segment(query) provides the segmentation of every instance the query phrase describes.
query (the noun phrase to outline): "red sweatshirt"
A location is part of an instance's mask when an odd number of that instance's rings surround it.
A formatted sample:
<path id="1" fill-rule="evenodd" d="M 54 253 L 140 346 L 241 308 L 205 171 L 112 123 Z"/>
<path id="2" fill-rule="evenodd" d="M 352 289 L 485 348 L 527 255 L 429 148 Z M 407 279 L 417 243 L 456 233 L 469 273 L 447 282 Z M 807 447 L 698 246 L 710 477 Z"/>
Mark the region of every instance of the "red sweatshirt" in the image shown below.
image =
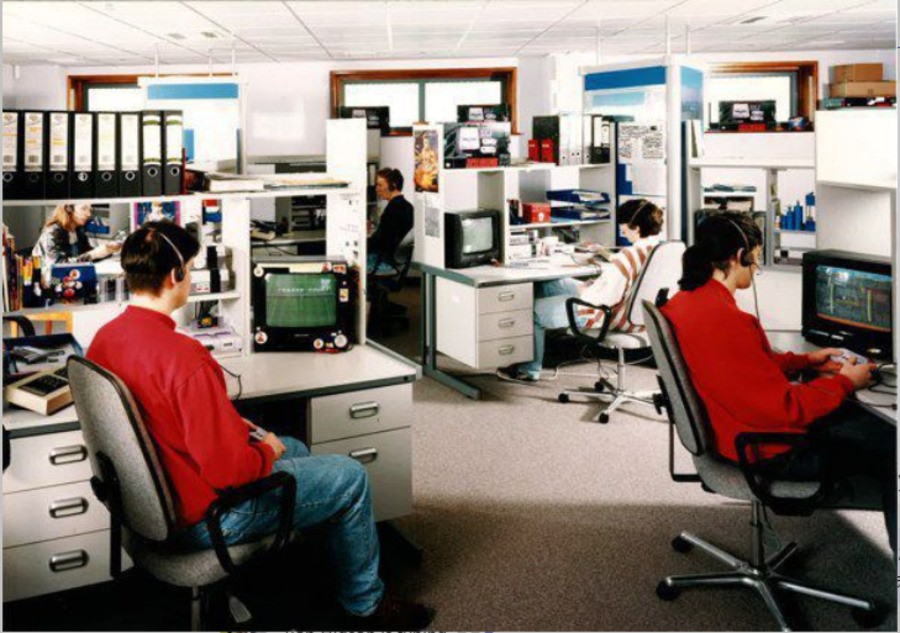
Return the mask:
<path id="1" fill-rule="evenodd" d="M 244 484 L 270 474 L 275 457 L 273 449 L 264 444 L 249 441 L 249 429 L 228 398 L 222 370 L 206 349 L 196 341 L 175 331 L 175 323 L 171 318 L 155 311 L 129 306 L 123 313 L 100 329 L 88 350 L 87 357 L 118 376 L 129 388 L 142 410 L 147 429 L 154 441 L 175 496 L 175 508 L 180 527 L 191 525 L 203 519 L 207 507 L 217 497 L 216 490 Z"/>
<path id="2" fill-rule="evenodd" d="M 792 384 L 785 375 L 809 367 L 808 356 L 789 353 L 780 354 L 772 351 L 764 331 L 755 317 L 739 309 L 733 296 L 721 282 L 711 280 L 696 290 L 679 292 L 663 307 L 662 312 L 672 324 L 694 386 L 706 408 L 720 455 L 737 462 L 735 439 L 742 432 L 802 432 L 814 420 L 836 409 L 853 390 L 852 382 L 844 376 L 820 377 L 803 384 Z M 762 451 L 763 456 L 770 456 L 786 450 L 782 447 Z"/>

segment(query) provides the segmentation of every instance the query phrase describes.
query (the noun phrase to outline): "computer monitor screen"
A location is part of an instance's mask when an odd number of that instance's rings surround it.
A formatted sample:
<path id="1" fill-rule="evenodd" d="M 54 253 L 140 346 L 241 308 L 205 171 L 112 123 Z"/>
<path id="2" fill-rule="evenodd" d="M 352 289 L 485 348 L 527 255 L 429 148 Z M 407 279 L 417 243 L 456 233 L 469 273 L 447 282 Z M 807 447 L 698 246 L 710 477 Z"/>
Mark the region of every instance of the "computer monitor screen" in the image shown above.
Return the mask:
<path id="1" fill-rule="evenodd" d="M 282 274 L 270 273 L 266 280 L 266 308 L 267 322 L 270 327 L 283 328 L 305 328 L 331 326 L 337 322 L 337 284 L 334 274 Z"/>
<path id="2" fill-rule="evenodd" d="M 491 217 L 480 217 L 478 218 L 466 219 L 462 221 L 462 231 L 463 235 L 462 246 L 462 251 L 464 255 L 489 251 L 494 247 L 493 241 L 494 235 L 494 231 L 493 227 L 495 219 Z"/>
<path id="3" fill-rule="evenodd" d="M 891 332 L 891 276 L 825 265 L 821 265 L 816 268 L 815 282 L 816 286 L 816 315 L 820 318 L 834 322 L 877 332 Z"/>

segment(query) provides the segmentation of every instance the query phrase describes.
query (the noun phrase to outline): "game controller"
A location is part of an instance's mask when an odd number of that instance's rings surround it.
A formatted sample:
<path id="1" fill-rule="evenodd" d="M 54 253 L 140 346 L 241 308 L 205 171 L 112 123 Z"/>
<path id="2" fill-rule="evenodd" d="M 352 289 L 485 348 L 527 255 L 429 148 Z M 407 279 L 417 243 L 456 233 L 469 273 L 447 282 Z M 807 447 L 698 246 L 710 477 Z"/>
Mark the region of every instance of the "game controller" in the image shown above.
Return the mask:
<path id="1" fill-rule="evenodd" d="M 855 364 L 865 364 L 870 362 L 869 359 L 852 351 L 845 348 L 840 348 L 840 354 L 831 356 L 829 360 L 842 364 L 849 362 L 855 359 Z"/>

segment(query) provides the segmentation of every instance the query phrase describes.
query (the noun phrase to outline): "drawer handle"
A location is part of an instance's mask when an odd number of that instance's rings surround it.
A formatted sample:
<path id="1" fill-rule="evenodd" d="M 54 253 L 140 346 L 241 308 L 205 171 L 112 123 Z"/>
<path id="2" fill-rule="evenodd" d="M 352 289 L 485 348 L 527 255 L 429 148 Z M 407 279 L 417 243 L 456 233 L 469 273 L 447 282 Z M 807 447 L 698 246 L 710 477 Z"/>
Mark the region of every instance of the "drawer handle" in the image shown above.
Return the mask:
<path id="1" fill-rule="evenodd" d="M 512 354 L 515 350 L 515 345 L 504 345 L 497 350 L 499 354 L 504 356 Z"/>
<path id="2" fill-rule="evenodd" d="M 51 557 L 49 561 L 49 567 L 51 571 L 56 573 L 85 567 L 88 563 L 89 559 L 88 553 L 83 550 L 74 551 L 58 554 Z"/>
<path id="3" fill-rule="evenodd" d="M 512 327 L 516 324 L 516 319 L 512 318 L 504 318 L 499 321 L 498 324 L 500 328 L 507 329 Z"/>
<path id="4" fill-rule="evenodd" d="M 378 403 L 373 401 L 374 402 L 368 402 L 355 404 L 350 407 L 350 416 L 352 419 L 356 419 L 372 417 L 377 415 L 380 407 Z"/>
<path id="5" fill-rule="evenodd" d="M 88 455 L 86 447 L 82 445 L 71 446 L 52 449 L 49 454 L 49 460 L 52 465 L 62 465 L 84 461 Z"/>
<path id="6" fill-rule="evenodd" d="M 498 294 L 498 301 L 503 302 L 507 302 L 515 299 L 516 294 L 512 291 L 505 291 Z"/>
<path id="7" fill-rule="evenodd" d="M 84 514 L 88 511 L 89 503 L 85 498 L 74 498 L 55 501 L 50 505 L 49 510 L 50 516 L 55 519 Z"/>
<path id="8" fill-rule="evenodd" d="M 348 456 L 364 464 L 370 463 L 376 460 L 378 452 L 376 448 L 372 447 L 370 448 L 362 449 L 350 452 Z"/>

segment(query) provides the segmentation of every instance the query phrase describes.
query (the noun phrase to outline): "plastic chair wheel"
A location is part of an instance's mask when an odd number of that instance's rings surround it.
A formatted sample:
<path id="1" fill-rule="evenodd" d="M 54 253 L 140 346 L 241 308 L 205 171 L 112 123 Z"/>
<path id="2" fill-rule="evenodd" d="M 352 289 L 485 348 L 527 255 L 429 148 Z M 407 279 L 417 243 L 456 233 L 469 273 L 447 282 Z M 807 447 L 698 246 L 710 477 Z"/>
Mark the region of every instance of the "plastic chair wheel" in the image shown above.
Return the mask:
<path id="1" fill-rule="evenodd" d="M 673 539 L 671 543 L 672 547 L 676 552 L 683 553 L 687 553 L 692 549 L 693 545 L 688 541 L 680 536 L 678 536 Z"/>
<path id="2" fill-rule="evenodd" d="M 602 381 L 598 381 L 594 383 L 594 390 L 599 393 L 599 392 L 603 392 L 605 390 L 606 386 Z"/>
<path id="3" fill-rule="evenodd" d="M 561 403 L 566 403 L 570 402 L 570 399 L 568 394 L 564 393 L 560 393 L 558 396 L 558 401 Z"/>
<path id="4" fill-rule="evenodd" d="M 878 626 L 883 623 L 887 614 L 887 610 L 883 604 L 875 603 L 875 609 L 869 610 L 858 608 L 853 608 L 851 612 L 854 620 L 863 628 L 873 628 Z"/>
<path id="5" fill-rule="evenodd" d="M 605 412 L 603 412 L 598 415 L 598 422 L 602 424 L 605 424 L 609 422 L 609 414 Z"/>
<path id="6" fill-rule="evenodd" d="M 680 595 L 680 591 L 678 588 L 671 586 L 665 581 L 661 581 L 656 588 L 656 593 L 659 598 L 665 601 L 673 601 Z"/>

